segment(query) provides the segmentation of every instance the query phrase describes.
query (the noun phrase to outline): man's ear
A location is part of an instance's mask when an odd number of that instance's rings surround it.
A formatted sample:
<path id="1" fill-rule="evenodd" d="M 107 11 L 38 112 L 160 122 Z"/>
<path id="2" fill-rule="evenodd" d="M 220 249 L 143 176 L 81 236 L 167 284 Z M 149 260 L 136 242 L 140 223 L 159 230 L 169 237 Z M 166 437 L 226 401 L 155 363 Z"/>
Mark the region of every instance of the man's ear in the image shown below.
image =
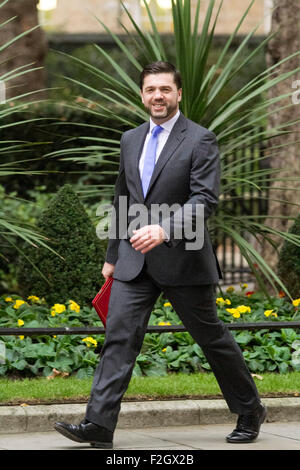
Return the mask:
<path id="1" fill-rule="evenodd" d="M 142 91 L 140 90 L 141 99 L 143 104 L 144 104 L 144 101 Z"/>
<path id="2" fill-rule="evenodd" d="M 181 87 L 178 91 L 178 101 L 180 102 L 182 98 L 182 89 Z"/>

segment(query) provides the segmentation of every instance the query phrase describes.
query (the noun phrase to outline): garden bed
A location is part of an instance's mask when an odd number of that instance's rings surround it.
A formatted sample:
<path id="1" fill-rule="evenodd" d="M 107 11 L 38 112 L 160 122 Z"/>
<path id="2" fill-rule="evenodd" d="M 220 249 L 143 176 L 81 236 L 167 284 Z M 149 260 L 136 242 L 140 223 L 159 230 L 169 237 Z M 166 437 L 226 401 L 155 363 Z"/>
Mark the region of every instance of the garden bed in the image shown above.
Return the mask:
<path id="1" fill-rule="evenodd" d="M 22 328 L 103 327 L 94 309 L 88 306 L 80 306 L 73 300 L 48 306 L 44 299 L 33 296 L 23 299 L 16 295 L 3 295 L 0 299 L 0 328 L 18 328 L 20 333 L 14 336 L 4 335 L 0 337 L 0 376 L 16 375 L 20 377 L 50 376 L 54 369 L 69 375 L 74 375 L 78 378 L 88 378 L 93 376 L 104 340 L 104 334 L 94 335 L 45 335 L 30 337 L 22 334 Z M 146 333 L 143 346 L 135 365 L 133 376 L 165 376 L 172 372 L 192 373 L 210 371 L 210 367 L 201 349 L 187 332 Z M 247 365 L 252 373 L 300 371 L 300 331 L 292 328 L 282 328 L 277 331 L 262 328 L 258 330 L 233 330 L 232 333 L 243 352 Z M 288 322 L 300 320 L 299 308 L 300 299 L 290 300 L 281 293 L 277 296 L 267 299 L 258 293 L 247 291 L 247 285 L 241 285 L 240 289 L 228 288 L 221 296 L 217 296 L 216 300 L 219 317 L 226 323 L 235 326 L 258 322 Z M 160 296 L 150 317 L 149 325 L 169 326 L 181 324 L 179 319 L 171 304 Z"/>

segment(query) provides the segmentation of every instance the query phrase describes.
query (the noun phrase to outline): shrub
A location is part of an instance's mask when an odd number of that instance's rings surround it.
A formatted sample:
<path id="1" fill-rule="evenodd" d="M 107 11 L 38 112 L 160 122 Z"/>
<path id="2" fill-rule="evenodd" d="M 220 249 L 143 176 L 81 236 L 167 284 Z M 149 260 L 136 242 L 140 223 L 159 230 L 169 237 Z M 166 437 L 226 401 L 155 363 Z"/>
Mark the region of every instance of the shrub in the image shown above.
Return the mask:
<path id="1" fill-rule="evenodd" d="M 280 252 L 279 256 L 278 267 L 278 274 L 279 276 L 285 284 L 290 293 L 293 298 L 300 297 L 300 246 L 297 246 L 293 243 L 289 242 L 286 240 L 283 245 Z M 290 234 L 300 236 L 300 214 L 299 214 L 289 231 Z"/>
<path id="2" fill-rule="evenodd" d="M 88 304 L 95 295 L 101 281 L 101 267 L 104 260 L 104 243 L 97 238 L 95 228 L 79 199 L 70 185 L 64 185 L 51 200 L 48 206 L 41 214 L 36 223 L 42 234 L 49 239 L 48 244 L 55 252 L 41 247 L 37 248 L 30 246 L 24 247 L 24 253 L 26 257 L 22 258 L 18 271 L 19 292 L 24 296 L 31 294 L 45 298 L 49 303 L 64 302 L 71 298 L 77 299 L 79 303 Z M 29 260 L 35 265 L 35 270 Z"/>

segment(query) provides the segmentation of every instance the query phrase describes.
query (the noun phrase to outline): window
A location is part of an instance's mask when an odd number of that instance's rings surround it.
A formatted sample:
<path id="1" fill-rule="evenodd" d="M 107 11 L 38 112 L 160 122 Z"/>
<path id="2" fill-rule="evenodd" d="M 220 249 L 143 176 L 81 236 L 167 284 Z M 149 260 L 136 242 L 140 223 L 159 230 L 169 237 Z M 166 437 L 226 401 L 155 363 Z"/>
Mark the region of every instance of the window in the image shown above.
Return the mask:
<path id="1" fill-rule="evenodd" d="M 155 21 L 156 26 L 159 32 L 166 33 L 173 31 L 172 12 L 172 4 L 171 0 L 146 0 L 149 7 L 152 15 Z M 142 27 L 147 30 L 151 30 L 151 25 L 148 16 L 144 1 L 140 0 L 141 15 L 141 19 Z"/>
<path id="2" fill-rule="evenodd" d="M 51 28 L 53 17 L 54 12 L 57 7 L 57 0 L 39 0 L 39 2 L 37 6 L 38 12 L 39 21 L 41 25 L 45 27 L 45 29 L 51 29 Z"/>

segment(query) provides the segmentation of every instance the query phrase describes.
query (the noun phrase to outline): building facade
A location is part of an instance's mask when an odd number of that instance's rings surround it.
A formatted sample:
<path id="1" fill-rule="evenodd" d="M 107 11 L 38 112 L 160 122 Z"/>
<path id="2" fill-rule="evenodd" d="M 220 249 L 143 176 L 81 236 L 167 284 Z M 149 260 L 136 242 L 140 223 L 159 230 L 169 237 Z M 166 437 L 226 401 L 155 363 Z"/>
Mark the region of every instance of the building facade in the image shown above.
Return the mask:
<path id="1" fill-rule="evenodd" d="M 158 30 L 162 33 L 171 33 L 173 28 L 171 9 L 171 0 L 123 0 L 84 0 L 39 0 L 39 11 L 40 21 L 46 30 L 72 34 L 81 33 L 105 33 L 104 27 L 96 20 L 99 19 L 111 30 L 116 33 L 125 32 L 119 23 L 123 23 L 125 27 L 130 27 L 126 13 L 122 4 L 123 3 L 138 25 L 144 30 L 150 30 L 151 26 L 148 18 L 146 4 L 148 5 L 155 20 Z M 272 0 L 256 0 L 250 10 L 245 21 L 240 30 L 240 34 L 247 34 L 260 22 L 256 34 L 263 35 L 269 33 L 270 23 L 270 16 L 272 5 Z M 230 35 L 250 3 L 239 0 L 224 0 L 220 16 L 215 30 L 216 34 Z M 200 18 L 204 19 L 209 0 L 202 0 Z M 192 8 L 196 7 L 197 0 L 191 0 Z M 221 0 L 216 0 L 215 12 L 216 12 Z"/>

